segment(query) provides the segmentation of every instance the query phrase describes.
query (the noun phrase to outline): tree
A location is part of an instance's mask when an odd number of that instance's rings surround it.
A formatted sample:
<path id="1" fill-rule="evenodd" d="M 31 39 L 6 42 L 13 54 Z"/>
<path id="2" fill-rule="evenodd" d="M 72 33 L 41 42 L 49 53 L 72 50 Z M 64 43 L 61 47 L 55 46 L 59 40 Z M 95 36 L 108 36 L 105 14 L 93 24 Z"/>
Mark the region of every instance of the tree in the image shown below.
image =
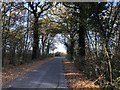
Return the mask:
<path id="1" fill-rule="evenodd" d="M 35 59 L 39 56 L 37 55 L 39 48 L 38 50 L 39 46 L 39 35 L 38 30 L 39 26 L 38 28 L 39 24 L 38 23 L 40 17 L 41 17 L 43 13 L 51 7 L 51 3 L 46 2 L 45 1 L 43 5 L 42 2 L 36 2 L 38 3 L 33 2 L 29 2 L 28 4 L 31 9 L 31 10 L 27 8 L 26 9 L 30 11 L 34 16 L 34 21 L 33 30 L 34 28 L 33 35 L 33 41 L 34 39 L 33 44 L 33 48 L 32 55 L 32 59 Z M 40 8 L 40 12 L 39 10 Z"/>
<path id="2" fill-rule="evenodd" d="M 120 8 L 119 3 L 119 1 L 115 7 L 113 4 L 113 2 L 111 3 L 106 4 L 108 5 L 107 9 L 103 12 L 102 11 L 102 15 L 99 15 L 98 9 L 101 5 L 102 7 L 102 4 L 98 4 L 100 5 L 96 7 L 97 9 L 96 11 L 95 9 L 95 14 L 94 16 L 96 17 L 98 25 L 101 27 L 98 27 L 102 30 L 98 32 L 100 33 L 104 50 L 104 55 L 105 53 L 107 63 L 108 71 L 109 80 L 112 86 L 112 83 L 113 79 L 112 72 L 111 59 L 112 53 L 110 49 L 112 48 L 110 48 L 111 42 L 112 34 L 114 34 L 114 27 L 115 29 L 114 25 L 116 24 L 117 27 L 118 12 L 119 8 Z"/>

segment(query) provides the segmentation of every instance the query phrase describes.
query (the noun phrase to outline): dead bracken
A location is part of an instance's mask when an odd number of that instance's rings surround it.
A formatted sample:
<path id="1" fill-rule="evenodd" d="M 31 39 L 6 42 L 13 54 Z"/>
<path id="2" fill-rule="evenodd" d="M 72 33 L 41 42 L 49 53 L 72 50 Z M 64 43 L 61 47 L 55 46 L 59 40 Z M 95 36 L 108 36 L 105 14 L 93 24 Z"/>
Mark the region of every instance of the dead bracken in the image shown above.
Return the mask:
<path id="1" fill-rule="evenodd" d="M 100 90 L 99 87 L 100 89 L 99 85 L 95 85 L 94 82 L 93 82 L 89 80 L 87 80 L 87 78 L 75 68 L 73 63 L 67 60 L 64 60 L 63 64 L 64 62 L 65 76 L 66 77 L 69 88 L 72 88 L 74 90 L 75 89 L 90 90 Z"/>

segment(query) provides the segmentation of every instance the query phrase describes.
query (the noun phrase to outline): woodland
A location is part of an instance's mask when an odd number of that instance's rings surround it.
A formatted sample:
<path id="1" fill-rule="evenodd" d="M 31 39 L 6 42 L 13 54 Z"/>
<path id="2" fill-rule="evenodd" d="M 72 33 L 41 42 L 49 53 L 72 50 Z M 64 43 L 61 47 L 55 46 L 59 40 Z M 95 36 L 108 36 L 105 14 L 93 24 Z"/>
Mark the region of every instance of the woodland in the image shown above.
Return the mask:
<path id="1" fill-rule="evenodd" d="M 37 2 L 27 2 L 2 2 L 1 12 L 1 18 L 2 22 L 0 24 L 2 31 L 2 67 L 7 67 L 5 66 L 10 65 L 17 66 L 26 63 L 32 62 L 40 58 L 48 57 L 53 55 L 55 53 L 50 53 L 56 49 L 55 42 L 59 42 L 65 46 L 67 52 L 66 57 L 69 61 L 73 62 L 76 67 L 86 75 L 88 79 L 94 80 L 96 84 L 98 84 L 102 87 L 115 87 L 120 89 L 120 24 L 120 2 L 43 2 L 45 1 Z M 55 38 L 59 33 L 60 37 L 56 39 Z"/>

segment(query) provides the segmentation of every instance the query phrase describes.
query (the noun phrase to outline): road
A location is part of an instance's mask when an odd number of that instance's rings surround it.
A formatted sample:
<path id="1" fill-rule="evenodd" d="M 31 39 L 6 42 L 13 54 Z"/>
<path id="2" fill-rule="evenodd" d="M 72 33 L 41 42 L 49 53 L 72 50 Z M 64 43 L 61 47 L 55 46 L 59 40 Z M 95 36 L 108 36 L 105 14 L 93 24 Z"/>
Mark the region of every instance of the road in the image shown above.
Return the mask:
<path id="1" fill-rule="evenodd" d="M 28 90 L 30 89 L 37 90 L 35 89 L 44 90 L 50 89 L 55 90 L 59 90 L 57 89 L 62 90 L 60 89 L 68 90 L 67 84 L 64 74 L 64 69 L 62 61 L 65 59 L 62 57 L 55 57 L 54 60 L 52 60 L 49 62 L 38 67 L 37 69 L 33 70 L 30 72 L 21 77 L 19 77 L 16 79 L 10 82 L 5 85 L 3 85 L 3 90 L 6 88 L 10 88 L 10 90 L 14 90 L 14 88 L 17 89 L 15 88 L 23 90 L 24 89 L 28 89 Z"/>

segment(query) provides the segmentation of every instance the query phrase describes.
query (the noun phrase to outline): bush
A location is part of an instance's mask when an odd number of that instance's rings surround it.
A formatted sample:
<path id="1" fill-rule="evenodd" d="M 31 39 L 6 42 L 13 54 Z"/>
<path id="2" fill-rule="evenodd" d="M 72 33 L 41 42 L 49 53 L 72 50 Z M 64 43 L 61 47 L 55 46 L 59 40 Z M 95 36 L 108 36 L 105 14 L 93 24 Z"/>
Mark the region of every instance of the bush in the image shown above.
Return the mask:
<path id="1" fill-rule="evenodd" d="M 116 89 L 120 90 L 120 76 L 116 78 L 114 82 L 115 86 L 115 88 L 118 88 Z"/>

